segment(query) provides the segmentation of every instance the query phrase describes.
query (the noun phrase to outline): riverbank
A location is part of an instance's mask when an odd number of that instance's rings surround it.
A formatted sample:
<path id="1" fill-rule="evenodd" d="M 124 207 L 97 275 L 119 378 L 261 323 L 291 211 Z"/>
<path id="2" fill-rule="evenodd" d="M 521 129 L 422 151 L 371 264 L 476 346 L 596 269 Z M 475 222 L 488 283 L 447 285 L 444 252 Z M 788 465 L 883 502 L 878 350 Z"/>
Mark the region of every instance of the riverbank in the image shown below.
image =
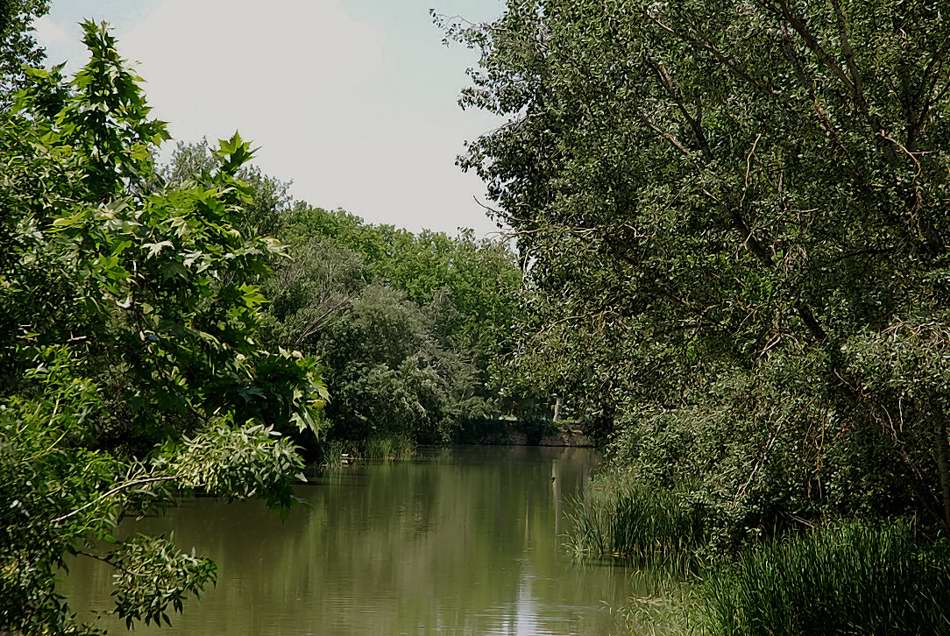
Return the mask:
<path id="1" fill-rule="evenodd" d="M 455 437 L 455 443 L 463 445 L 538 446 L 592 448 L 594 443 L 583 431 L 577 422 L 569 421 L 555 422 L 549 419 L 484 418 L 469 421 L 464 423 Z"/>
<path id="2" fill-rule="evenodd" d="M 820 522 L 729 549 L 716 545 L 713 527 L 700 506 L 683 493 L 603 479 L 574 511 L 568 546 L 579 559 L 605 559 L 669 572 L 669 582 L 658 595 L 643 599 L 633 597 L 624 611 L 631 633 L 637 633 L 643 622 L 661 616 L 683 634 L 708 634 L 714 636 L 753 636 L 764 633 L 786 636 L 873 634 L 950 634 L 950 543 L 938 535 L 928 535 L 908 519 L 846 520 Z"/>
<path id="3" fill-rule="evenodd" d="M 558 423 L 545 419 L 486 418 L 466 421 L 455 434 L 449 444 L 431 446 L 431 448 L 445 448 L 455 446 L 513 446 L 565 448 L 595 448 L 594 443 L 581 429 L 577 423 L 569 421 Z M 374 436 L 361 441 L 331 441 L 314 463 L 314 467 L 334 467 L 362 461 L 386 461 L 411 459 L 419 447 L 408 436 Z"/>

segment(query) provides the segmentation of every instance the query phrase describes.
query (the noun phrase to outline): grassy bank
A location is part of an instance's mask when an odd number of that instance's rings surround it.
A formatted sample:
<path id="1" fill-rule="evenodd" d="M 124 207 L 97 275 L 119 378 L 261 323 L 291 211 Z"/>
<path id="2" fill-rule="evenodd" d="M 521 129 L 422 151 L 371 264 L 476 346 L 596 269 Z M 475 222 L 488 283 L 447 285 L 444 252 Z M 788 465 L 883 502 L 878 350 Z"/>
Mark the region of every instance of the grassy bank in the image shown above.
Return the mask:
<path id="1" fill-rule="evenodd" d="M 781 635 L 950 634 L 950 542 L 924 542 L 907 522 L 898 520 L 873 525 L 857 523 L 831 525 L 774 539 L 735 554 L 704 561 L 697 556 L 706 546 L 702 517 L 675 493 L 636 485 L 599 482 L 588 498 L 575 506 L 568 548 L 579 558 L 613 558 L 642 567 L 669 572 L 673 576 L 649 598 L 632 597 L 624 612 L 632 633 L 643 633 L 647 624 L 656 633 L 709 634 L 725 636 Z"/>
<path id="2" fill-rule="evenodd" d="M 802 535 L 761 545 L 742 554 L 730 564 L 706 574 L 702 591 L 711 632 L 728 636 L 826 634 L 950 634 L 950 551 L 947 544 L 919 545 L 908 524 L 898 522 L 880 526 L 857 524 L 825 528 Z"/>

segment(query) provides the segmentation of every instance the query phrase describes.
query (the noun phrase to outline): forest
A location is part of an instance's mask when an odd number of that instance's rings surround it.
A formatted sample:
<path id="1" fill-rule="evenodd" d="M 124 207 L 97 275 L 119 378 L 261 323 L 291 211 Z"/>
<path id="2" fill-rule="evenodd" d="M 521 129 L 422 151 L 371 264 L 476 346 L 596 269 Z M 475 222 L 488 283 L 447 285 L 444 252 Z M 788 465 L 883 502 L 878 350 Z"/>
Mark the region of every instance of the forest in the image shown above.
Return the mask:
<path id="1" fill-rule="evenodd" d="M 113 613 L 128 626 L 170 623 L 216 581 L 216 564 L 161 535 L 123 535 L 124 521 L 164 511 L 193 496 L 262 501 L 286 513 L 307 470 L 331 471 L 343 460 L 408 460 L 417 449 L 455 445 L 464 427 L 487 420 L 549 421 L 553 408 L 583 429 L 604 457 L 585 496 L 572 500 L 562 550 L 575 560 L 657 571 L 656 598 L 630 599 L 622 611 L 629 634 L 948 634 L 950 626 L 950 15 L 933 0 L 610 0 L 508 0 L 497 22 L 475 23 L 431 12 L 446 40 L 479 55 L 459 100 L 461 108 L 489 111 L 504 123 L 464 146 L 457 164 L 486 183 L 498 235 L 415 233 L 295 199 L 290 184 L 254 165 L 254 146 L 237 134 L 219 142 L 179 140 L 170 154 L 167 124 L 152 117 L 143 84 L 107 24 L 82 23 L 90 60 L 72 75 L 47 65 L 29 26 L 50 8 L 45 0 L 11 0 L 0 7 L 0 634 L 93 634 L 57 586 L 64 566 L 82 556 L 114 569 Z"/>

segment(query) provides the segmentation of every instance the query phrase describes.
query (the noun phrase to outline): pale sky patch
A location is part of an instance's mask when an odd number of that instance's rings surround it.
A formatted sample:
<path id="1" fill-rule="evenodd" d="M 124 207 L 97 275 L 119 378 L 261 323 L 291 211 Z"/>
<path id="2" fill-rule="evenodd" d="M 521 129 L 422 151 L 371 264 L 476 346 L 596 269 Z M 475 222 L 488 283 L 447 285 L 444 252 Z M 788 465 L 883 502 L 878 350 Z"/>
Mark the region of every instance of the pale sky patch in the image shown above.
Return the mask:
<path id="1" fill-rule="evenodd" d="M 34 29 L 38 40 L 48 47 L 53 46 L 63 46 L 67 45 L 72 35 L 62 25 L 55 22 L 48 16 L 42 16 L 34 22 Z"/>
<path id="2" fill-rule="evenodd" d="M 136 61 L 156 116 L 170 122 L 173 137 L 182 140 L 226 137 L 238 130 L 260 148 L 256 162 L 268 173 L 294 182 L 294 195 L 325 208 L 343 207 L 373 222 L 389 223 L 416 231 L 428 228 L 454 233 L 458 227 L 472 227 L 481 235 L 496 229 L 473 199 L 485 200 L 483 183 L 473 175 L 463 175 L 454 163 L 464 143 L 498 124 L 487 114 L 461 111 L 456 103 L 460 88 L 466 85 L 465 69 L 475 63 L 475 53 L 441 44 L 442 34 L 433 26 L 427 12 L 430 6 L 445 14 L 485 21 L 501 14 L 501 0 L 244 0 L 54 0 L 52 16 L 37 21 L 37 36 L 48 48 L 50 64 L 69 59 L 71 69 L 84 60 L 77 21 L 85 16 L 114 24 L 123 56 Z"/>

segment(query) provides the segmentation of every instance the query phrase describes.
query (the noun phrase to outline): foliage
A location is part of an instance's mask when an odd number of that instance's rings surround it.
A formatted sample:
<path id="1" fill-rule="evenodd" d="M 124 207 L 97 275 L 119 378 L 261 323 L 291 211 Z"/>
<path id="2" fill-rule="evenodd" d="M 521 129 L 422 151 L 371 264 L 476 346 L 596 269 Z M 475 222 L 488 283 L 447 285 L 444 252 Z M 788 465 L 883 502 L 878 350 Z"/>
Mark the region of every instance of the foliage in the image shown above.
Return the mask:
<path id="1" fill-rule="evenodd" d="M 879 527 L 857 524 L 825 529 L 784 541 L 766 544 L 741 557 L 735 564 L 707 578 L 702 592 L 710 615 L 712 633 L 725 635 L 756 634 L 796 635 L 827 634 L 944 634 L 950 624 L 950 561 L 946 544 L 923 549 L 917 544 L 908 524 L 897 524 Z"/>
<path id="2" fill-rule="evenodd" d="M 286 245 L 286 256 L 273 259 L 274 272 L 264 282 L 263 291 L 270 299 L 266 320 L 269 338 L 281 347 L 304 350 L 319 357 L 334 391 L 334 400 L 328 404 L 327 416 L 333 426 L 328 435 L 360 455 L 370 451 L 366 444 L 444 443 L 453 437 L 464 420 L 488 414 L 501 390 L 497 362 L 511 351 L 512 327 L 519 308 L 520 269 L 504 243 L 478 239 L 468 230 L 455 237 L 424 231 L 418 235 L 386 225 L 371 225 L 342 210 L 329 211 L 289 200 L 288 185 L 252 167 L 242 168 L 238 175 L 247 185 L 250 200 L 237 226 L 248 237 L 273 230 Z M 171 184 L 189 184 L 207 173 L 214 162 L 206 142 L 180 144 L 162 175 Z M 331 446 L 323 444 L 316 450 L 325 456 Z"/>
<path id="3" fill-rule="evenodd" d="M 483 402 L 476 394 L 478 389 L 474 368 L 454 352 L 440 347 L 433 337 L 431 323 L 418 306 L 404 299 L 400 293 L 385 287 L 370 285 L 363 289 L 346 311 L 337 315 L 321 329 L 315 349 L 328 369 L 327 377 L 336 394 L 326 413 L 333 423 L 332 435 L 346 439 L 356 440 L 377 436 L 405 436 L 424 443 L 439 443 L 447 441 L 462 418 L 484 412 Z"/>
<path id="4" fill-rule="evenodd" d="M 950 82 L 950 20 L 931 0 L 814 3 L 774 0 L 657 3 L 649 1 L 510 0 L 500 20 L 483 26 L 443 19 L 448 35 L 479 49 L 482 58 L 460 103 L 504 116 L 508 123 L 472 142 L 459 164 L 481 174 L 529 269 L 525 316 L 514 375 L 567 396 L 571 409 L 612 442 L 614 460 L 653 487 L 672 488 L 706 510 L 710 541 L 725 549 L 829 515 L 859 516 L 918 515 L 928 528 L 950 527 L 946 363 L 950 215 Z"/>
<path id="5" fill-rule="evenodd" d="M 169 609 L 180 611 L 183 599 L 213 581 L 213 568 L 205 559 L 181 554 L 166 540 L 145 537 L 119 542 L 113 533 L 122 516 L 147 513 L 172 502 L 176 494 L 194 492 L 239 498 L 261 495 L 275 505 L 289 502 L 289 484 L 302 465 L 294 445 L 276 431 L 320 431 L 325 390 L 314 360 L 292 351 L 262 348 L 263 297 L 259 287 L 279 246 L 271 239 L 243 236 L 232 227 L 247 202 L 247 186 L 237 176 L 253 153 L 237 134 L 215 150 L 213 167 L 194 182 L 165 187 L 152 161 L 157 145 L 168 138 L 163 122 L 152 120 L 137 78 L 118 54 L 106 26 L 83 23 L 90 60 L 67 85 L 58 70 L 29 72 L 36 83 L 17 96 L 15 109 L 0 119 L 0 206 L 5 211 L 0 221 L 0 629 L 23 633 L 89 633 L 54 590 L 57 571 L 67 554 L 86 555 L 115 565 L 116 611 L 126 621 L 167 622 Z"/>
<path id="6" fill-rule="evenodd" d="M 38 44 L 31 29 L 34 21 L 38 18 L 47 14 L 49 10 L 49 0 L 6 0 L 0 4 L 0 111 L 10 107 L 10 98 L 16 90 L 25 86 L 27 75 L 24 68 L 39 66 L 43 59 L 44 51 Z"/>
<path id="7" fill-rule="evenodd" d="M 215 581 L 215 566 L 211 561 L 183 553 L 175 547 L 173 542 L 156 537 L 139 536 L 124 542 L 119 550 L 110 555 L 110 564 L 116 568 L 116 612 L 125 618 L 127 627 L 131 629 L 135 621 L 144 619 L 146 626 L 150 623 L 171 625 L 167 612 L 169 606 L 179 613 L 183 611 L 183 603 L 189 593 L 197 597 L 208 584 Z"/>
<path id="8" fill-rule="evenodd" d="M 410 439 L 416 443 L 443 443 L 455 437 L 463 421 L 489 413 L 495 391 L 489 384 L 495 360 L 506 353 L 516 310 L 520 274 L 509 252 L 501 244 L 475 240 L 470 233 L 453 240 L 445 235 L 424 232 L 418 236 L 389 226 L 370 225 L 343 211 L 331 212 L 299 204 L 285 219 L 280 234 L 293 258 L 278 264 L 267 290 L 274 300 L 270 310 L 277 339 L 283 346 L 303 349 L 320 357 L 335 395 L 326 412 L 333 426 L 329 436 L 354 442 Z"/>
<path id="9" fill-rule="evenodd" d="M 260 168 L 252 164 L 241 165 L 236 176 L 245 185 L 247 198 L 236 212 L 231 224 L 246 238 L 275 235 L 282 221 L 282 217 L 291 209 L 293 201 L 289 191 L 291 184 L 265 174 Z M 167 184 L 180 186 L 209 178 L 216 168 L 215 153 L 205 138 L 195 143 L 178 142 L 170 161 L 160 172 Z"/>
<path id="10" fill-rule="evenodd" d="M 505 243 L 486 239 L 477 240 L 469 229 L 452 238 L 442 233 L 424 231 L 417 235 L 391 226 L 366 224 L 361 219 L 345 212 L 298 206 L 288 218 L 282 236 L 291 244 L 319 242 L 358 253 L 363 260 L 362 278 L 402 292 L 408 300 L 425 309 L 434 321 L 435 333 L 444 347 L 462 352 L 476 363 L 483 381 L 488 381 L 491 362 L 510 350 L 511 328 L 516 320 L 522 273 Z"/>

